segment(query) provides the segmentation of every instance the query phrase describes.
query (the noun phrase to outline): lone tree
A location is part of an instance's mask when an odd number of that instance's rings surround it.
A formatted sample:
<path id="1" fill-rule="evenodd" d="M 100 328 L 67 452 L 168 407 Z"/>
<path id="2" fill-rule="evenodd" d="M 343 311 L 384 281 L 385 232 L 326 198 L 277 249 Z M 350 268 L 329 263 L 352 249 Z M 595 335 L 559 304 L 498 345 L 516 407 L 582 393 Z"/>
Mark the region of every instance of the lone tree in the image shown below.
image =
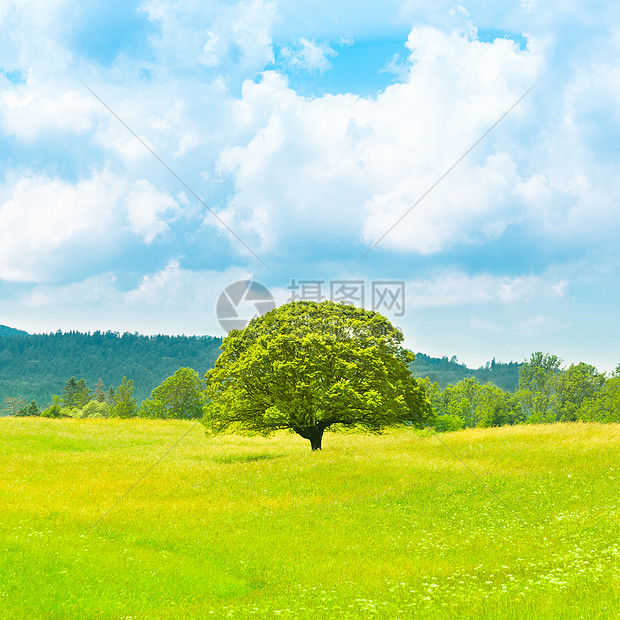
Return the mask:
<path id="1" fill-rule="evenodd" d="M 310 441 L 312 450 L 320 449 L 325 428 L 336 425 L 380 432 L 388 426 L 409 423 L 419 426 L 433 417 L 425 392 L 412 377 L 408 367 L 415 355 L 399 346 L 404 336 L 386 318 L 378 313 L 328 301 L 320 303 L 300 301 L 289 303 L 251 321 L 244 330 L 232 330 L 222 343 L 222 352 L 215 365 L 206 375 L 209 402 L 202 422 L 213 432 L 231 431 L 240 434 L 268 434 L 281 429 L 289 429 Z"/>
<path id="2" fill-rule="evenodd" d="M 205 397 L 203 380 L 196 371 L 190 368 L 181 368 L 152 391 L 150 398 L 144 401 L 141 406 L 139 415 L 154 418 L 183 418 L 190 419 L 202 417 Z"/>

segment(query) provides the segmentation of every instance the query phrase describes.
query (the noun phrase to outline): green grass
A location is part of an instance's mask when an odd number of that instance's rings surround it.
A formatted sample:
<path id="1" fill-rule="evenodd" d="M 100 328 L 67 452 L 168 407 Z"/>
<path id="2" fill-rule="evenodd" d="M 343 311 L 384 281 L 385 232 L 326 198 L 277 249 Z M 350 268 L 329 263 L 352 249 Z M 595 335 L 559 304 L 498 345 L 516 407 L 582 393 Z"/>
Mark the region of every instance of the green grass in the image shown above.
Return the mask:
<path id="1" fill-rule="evenodd" d="M 0 419 L 0 618 L 185 618 L 189 617 L 394 618 L 611 618 L 620 616 L 620 425 L 577 424 L 474 430 L 427 437 L 405 429 L 384 435 L 326 434 L 322 453 L 312 453 L 306 440 L 285 433 L 274 438 L 205 437 L 200 424 L 172 421 Z"/>

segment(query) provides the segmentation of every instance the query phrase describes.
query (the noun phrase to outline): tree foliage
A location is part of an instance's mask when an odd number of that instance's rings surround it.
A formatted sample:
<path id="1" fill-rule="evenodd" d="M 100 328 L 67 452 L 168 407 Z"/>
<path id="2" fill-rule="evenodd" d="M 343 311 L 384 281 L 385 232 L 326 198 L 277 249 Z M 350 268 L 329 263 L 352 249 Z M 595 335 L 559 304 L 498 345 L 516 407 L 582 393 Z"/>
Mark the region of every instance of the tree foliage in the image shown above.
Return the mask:
<path id="1" fill-rule="evenodd" d="M 151 397 L 143 402 L 140 411 L 141 416 L 153 418 L 176 418 L 193 419 L 202 417 L 205 400 L 204 382 L 195 370 L 188 368 L 181 368 L 159 386 L 153 390 Z"/>
<path id="2" fill-rule="evenodd" d="M 483 385 L 473 379 L 464 379 L 441 390 L 438 384 L 426 379 L 420 381 L 426 390 L 433 409 L 437 416 L 435 426 L 438 431 L 457 430 L 461 420 L 465 427 L 501 426 L 506 424 L 567 422 L 578 421 L 620 422 L 620 364 L 610 377 L 598 371 L 594 366 L 581 362 L 565 368 L 561 367 L 562 360 L 554 355 L 536 352 L 520 366 L 519 389 L 514 393 L 507 392 L 490 383 Z"/>
<path id="3" fill-rule="evenodd" d="M 515 394 L 505 391 L 491 383 L 483 385 L 474 378 L 466 378 L 453 385 L 441 390 L 437 382 L 431 383 L 429 378 L 419 381 L 426 391 L 436 416 L 435 428 L 441 432 L 452 431 L 467 427 L 490 427 L 517 424 L 526 421 L 518 399 Z"/>
<path id="4" fill-rule="evenodd" d="M 112 416 L 116 417 L 125 418 L 136 417 L 138 410 L 138 404 L 133 396 L 134 386 L 133 380 L 128 380 L 124 376 L 121 384 L 115 389 L 114 400 L 112 408 Z"/>
<path id="5" fill-rule="evenodd" d="M 480 400 L 480 406 L 477 426 L 482 427 L 495 427 L 507 425 L 513 425 L 524 421 L 525 419 L 518 399 L 515 395 L 505 391 L 492 384 L 486 384 L 482 390 L 482 396 Z"/>
<path id="6" fill-rule="evenodd" d="M 585 398 L 577 412 L 577 418 L 582 421 L 586 422 L 615 423 L 620 423 L 620 376 L 617 369 L 615 374 L 605 382 L 603 386 L 595 395 Z"/>
<path id="7" fill-rule="evenodd" d="M 41 417 L 52 418 L 59 418 L 63 416 L 62 409 L 60 402 L 60 397 L 53 395 L 53 404 L 46 408 L 41 412 Z"/>
<path id="8" fill-rule="evenodd" d="M 18 411 L 16 415 L 22 417 L 33 417 L 40 416 L 41 412 L 35 400 L 33 400 L 27 405 L 23 407 Z"/>
<path id="9" fill-rule="evenodd" d="M 524 363 L 519 370 L 519 388 L 518 393 L 520 402 L 525 414 L 526 418 L 534 422 L 549 422 L 555 420 L 555 410 L 558 403 L 558 397 L 557 386 L 562 360 L 555 355 L 538 352 L 532 354 L 531 358 Z"/>
<path id="10" fill-rule="evenodd" d="M 95 398 L 87 403 L 83 408 L 75 408 L 68 414 L 72 417 L 77 418 L 107 418 L 111 417 L 112 410 L 108 403 L 99 401 Z"/>
<path id="11" fill-rule="evenodd" d="M 579 411 L 585 400 L 595 398 L 605 383 L 605 373 L 599 373 L 594 366 L 581 362 L 577 364 L 573 364 L 561 373 L 557 381 L 558 401 L 556 420 L 561 421 L 576 421 L 579 417 Z"/>
<path id="12" fill-rule="evenodd" d="M 97 402 L 102 403 L 106 401 L 107 396 L 103 382 L 102 378 L 99 378 L 97 383 L 93 391 L 93 397 Z"/>
<path id="13" fill-rule="evenodd" d="M 432 417 L 430 405 L 423 391 L 409 372 L 408 365 L 415 356 L 401 347 L 403 336 L 387 319 L 378 313 L 328 301 L 320 303 L 300 301 L 287 304 L 255 319 L 243 331 L 233 330 L 222 343 L 222 352 L 213 369 L 207 373 L 207 393 L 211 400 L 204 418 L 208 428 L 217 432 L 228 430 L 239 433 L 268 434 L 280 429 L 289 429 L 310 441 L 313 450 L 320 449 L 324 429 L 335 425 L 378 432 L 389 426 L 402 423 L 422 425 Z"/>
<path id="14" fill-rule="evenodd" d="M 91 392 L 84 378 L 81 378 L 79 381 L 73 376 L 65 383 L 63 395 L 61 397 L 61 402 L 63 407 L 68 409 L 81 408 L 85 406 L 89 401 L 91 397 Z"/>

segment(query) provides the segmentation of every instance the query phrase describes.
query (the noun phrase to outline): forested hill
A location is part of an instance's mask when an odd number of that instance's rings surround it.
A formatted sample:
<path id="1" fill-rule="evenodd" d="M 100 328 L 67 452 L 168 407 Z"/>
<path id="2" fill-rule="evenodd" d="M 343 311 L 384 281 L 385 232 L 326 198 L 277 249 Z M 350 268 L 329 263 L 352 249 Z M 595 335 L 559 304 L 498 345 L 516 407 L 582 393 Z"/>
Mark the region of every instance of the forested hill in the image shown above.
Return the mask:
<path id="1" fill-rule="evenodd" d="M 472 369 L 463 364 L 459 364 L 455 356 L 450 359 L 448 357 L 436 358 L 430 357 L 422 353 L 417 353 L 416 358 L 411 367 L 414 377 L 428 377 L 433 382 L 437 382 L 442 390 L 448 385 L 453 385 L 465 378 L 475 377 L 482 384 L 490 382 L 507 391 L 515 391 L 518 387 L 518 374 L 521 364 L 516 362 L 504 363 L 496 363 L 494 359 L 478 369 Z"/>
<path id="2" fill-rule="evenodd" d="M 27 401 L 35 400 L 43 408 L 51 403 L 53 394 L 62 394 L 65 383 L 72 376 L 85 379 L 89 387 L 94 388 L 100 378 L 106 388 L 119 386 L 124 376 L 134 381 L 135 388 L 134 395 L 138 402 L 148 397 L 152 390 L 181 367 L 194 368 L 201 376 L 213 366 L 220 352 L 221 338 L 191 336 L 148 336 L 126 333 L 122 335 L 114 332 L 95 332 L 91 334 L 76 332 L 28 335 L 19 333 L 9 333 L 10 337 L 0 337 L 0 403 L 4 397 L 21 397 Z"/>
<path id="3" fill-rule="evenodd" d="M 0 338 L 6 337 L 23 336 L 29 336 L 28 332 L 12 328 L 4 325 L 0 325 Z"/>

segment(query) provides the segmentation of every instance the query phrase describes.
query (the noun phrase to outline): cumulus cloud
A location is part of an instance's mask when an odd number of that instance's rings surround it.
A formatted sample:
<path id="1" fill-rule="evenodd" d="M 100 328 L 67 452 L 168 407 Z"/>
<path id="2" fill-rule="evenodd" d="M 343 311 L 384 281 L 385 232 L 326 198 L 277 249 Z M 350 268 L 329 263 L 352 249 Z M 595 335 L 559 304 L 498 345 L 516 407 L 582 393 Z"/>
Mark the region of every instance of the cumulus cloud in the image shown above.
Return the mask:
<path id="1" fill-rule="evenodd" d="M 571 327 L 571 323 L 566 321 L 559 320 L 556 318 L 538 314 L 518 323 L 517 328 L 521 333 L 530 336 L 540 336 L 552 333 L 565 331 Z"/>
<path id="2" fill-rule="evenodd" d="M 124 294 L 124 298 L 132 304 L 160 307 L 167 306 L 171 307 L 198 308 L 202 307 L 207 311 L 211 310 L 220 294 L 226 286 L 238 280 L 251 279 L 251 274 L 241 269 L 228 269 L 221 272 L 202 270 L 191 270 L 182 267 L 178 258 L 169 261 L 165 267 L 155 272 L 145 274 L 137 286 Z"/>
<path id="3" fill-rule="evenodd" d="M 41 281 L 54 279 L 63 266 L 62 255 L 73 257 L 81 250 L 90 254 L 105 250 L 117 219 L 112 205 L 119 199 L 118 189 L 108 179 L 101 177 L 82 182 L 76 185 L 40 176 L 19 178 L 12 186 L 4 189 L 5 199 L 0 206 L 0 278 L 10 281 Z"/>
<path id="4" fill-rule="evenodd" d="M 517 225 L 536 238 L 548 237 L 559 243 L 587 242 L 606 231 L 619 229 L 615 206 L 620 194 L 615 158 L 600 160 L 601 142 L 615 134 L 618 72 L 610 63 L 602 63 L 595 72 L 583 71 L 556 93 L 554 84 L 541 84 L 460 162 L 460 158 L 504 115 L 545 72 L 549 44 L 530 37 L 526 49 L 506 37 L 482 43 L 471 29 L 448 32 L 426 26 L 413 28 L 407 43 L 410 53 L 402 83 L 394 84 L 371 100 L 348 95 L 307 98 L 298 95 L 278 73 L 265 73 L 261 83 L 247 82 L 235 111 L 253 134 L 248 143 L 223 149 L 219 162 L 220 171 L 234 180 L 236 192 L 228 201 L 228 219 L 247 234 L 260 238 L 263 251 L 290 246 L 298 249 L 301 235 L 306 246 L 326 239 L 351 246 L 357 241 L 370 245 L 381 238 L 380 246 L 387 250 L 433 255 L 448 249 L 478 245 L 500 238 L 508 228 Z M 559 114 L 540 105 L 551 96 L 560 101 Z M 438 180 L 458 161 L 458 165 L 435 187 Z M 422 196 L 419 206 L 403 217 Z"/>
<path id="5" fill-rule="evenodd" d="M 93 98 L 74 90 L 67 90 L 56 87 L 50 90 L 48 84 L 30 83 L 0 92 L 0 116 L 2 130 L 8 135 L 12 135 L 21 140 L 30 141 L 44 134 L 62 133 L 67 134 L 84 134 L 93 127 L 95 118 L 100 111 Z"/>
<path id="6" fill-rule="evenodd" d="M 501 39 L 485 44 L 459 32 L 447 34 L 431 27 L 415 28 L 409 38 L 411 53 L 408 81 L 390 86 L 373 100 L 349 95 L 303 98 L 289 88 L 285 80 L 266 73 L 261 84 L 245 84 L 240 105 L 244 118 L 264 120 L 248 144 L 224 150 L 220 158 L 220 170 L 233 176 L 237 190 L 228 206 L 239 226 L 254 230 L 266 248 L 298 237 L 295 230 L 340 240 L 360 239 L 371 244 L 489 128 L 531 85 L 541 67 L 540 55 L 519 49 L 513 42 Z M 494 152 L 490 146 L 485 157 L 466 162 L 436 194 L 385 238 L 383 247 L 427 253 L 440 251 L 450 244 L 497 237 L 507 225 L 519 218 L 512 207 L 514 186 L 521 178 L 510 152 Z M 255 115 L 268 101 L 270 114 Z"/>
<path id="7" fill-rule="evenodd" d="M 0 25 L 3 35 L 0 39 L 0 56 L 3 68 L 22 71 L 30 81 L 45 80 L 51 76 L 55 78 L 61 75 L 70 75 L 75 69 L 73 54 L 67 48 L 64 38 L 70 30 L 74 8 L 71 0 L 33 0 L 26 2 L 15 0 L 5 0 L 0 9 Z"/>
<path id="8" fill-rule="evenodd" d="M 620 117 L 619 110 L 620 74 L 616 62 L 608 58 L 609 49 L 620 51 L 619 30 L 613 30 L 601 57 L 587 67 L 581 67 L 556 95 L 559 104 L 556 113 L 547 120 L 542 140 L 533 146 L 531 160 L 535 168 L 515 186 L 515 191 L 523 201 L 533 233 L 540 232 L 555 243 L 560 242 L 581 246 L 619 233 L 618 204 L 620 200 L 620 157 L 617 146 L 620 136 Z"/>
<path id="9" fill-rule="evenodd" d="M 174 200 L 144 181 L 131 184 L 109 173 L 101 173 L 75 184 L 57 179 L 38 175 L 22 176 L 0 189 L 0 279 L 14 282 L 31 282 L 62 281 L 81 273 L 86 269 L 97 269 L 124 251 L 119 241 L 132 244 L 125 231 L 129 231 L 148 244 L 179 215 L 180 208 Z"/>
<path id="10" fill-rule="evenodd" d="M 126 199 L 127 209 L 127 218 L 130 231 L 143 239 L 146 244 L 150 244 L 159 234 L 169 229 L 169 224 L 175 221 L 182 212 L 176 201 L 170 196 L 161 192 L 146 181 L 142 180 L 136 183 L 131 189 Z"/>
<path id="11" fill-rule="evenodd" d="M 349 231 L 351 211 L 363 196 L 365 187 L 364 172 L 351 152 L 352 140 L 348 132 L 350 121 L 359 114 L 364 115 L 365 103 L 352 96 L 331 97 L 309 100 L 299 96 L 286 85 L 286 81 L 276 74 L 267 74 L 259 85 L 246 84 L 242 106 L 259 111 L 267 100 L 272 110 L 265 125 L 245 147 L 237 146 L 223 151 L 218 164 L 223 175 L 232 175 L 237 190 L 228 202 L 229 215 L 236 226 L 247 234 L 260 239 L 263 252 L 274 249 L 276 245 L 296 244 L 303 235 L 338 239 Z M 261 119 L 254 114 L 247 114 L 250 122 Z"/>

